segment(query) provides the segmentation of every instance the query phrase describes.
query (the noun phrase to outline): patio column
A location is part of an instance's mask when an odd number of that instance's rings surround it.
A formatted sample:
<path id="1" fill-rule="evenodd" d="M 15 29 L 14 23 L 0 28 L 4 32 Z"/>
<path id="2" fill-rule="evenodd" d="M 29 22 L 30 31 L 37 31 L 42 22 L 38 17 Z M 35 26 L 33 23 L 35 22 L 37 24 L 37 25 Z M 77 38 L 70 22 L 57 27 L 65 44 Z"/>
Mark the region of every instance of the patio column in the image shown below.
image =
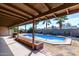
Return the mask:
<path id="1" fill-rule="evenodd" d="M 10 35 L 10 28 L 8 26 L 8 35 Z"/>
<path id="2" fill-rule="evenodd" d="M 18 32 L 17 37 L 18 39 L 19 35 L 19 26 L 17 26 L 17 34 Z"/>
<path id="3" fill-rule="evenodd" d="M 12 28 L 8 27 L 8 35 L 11 35 L 12 33 Z"/>
<path id="4" fill-rule="evenodd" d="M 32 41 L 33 45 L 32 48 L 34 51 L 34 38 L 35 40 L 34 34 L 35 32 L 34 31 L 35 21 L 33 19 L 33 27 L 32 38 L 33 36 Z"/>
<path id="5" fill-rule="evenodd" d="M 17 33 L 20 32 L 18 31 L 19 27 L 17 25 Z"/>

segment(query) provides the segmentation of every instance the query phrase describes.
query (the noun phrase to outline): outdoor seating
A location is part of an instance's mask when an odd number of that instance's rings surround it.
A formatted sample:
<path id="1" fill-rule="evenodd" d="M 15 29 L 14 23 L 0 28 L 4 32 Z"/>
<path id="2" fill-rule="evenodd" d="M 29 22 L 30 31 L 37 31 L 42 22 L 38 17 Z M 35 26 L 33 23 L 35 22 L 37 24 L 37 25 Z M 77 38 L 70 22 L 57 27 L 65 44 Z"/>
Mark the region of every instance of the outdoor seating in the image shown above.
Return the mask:
<path id="1" fill-rule="evenodd" d="M 34 41 L 36 42 L 32 43 L 32 40 L 24 37 L 19 36 L 19 37 L 15 39 L 15 40 L 24 44 L 31 48 L 32 48 L 33 45 L 35 50 L 40 49 L 44 48 L 43 47 L 43 42 L 39 41 Z"/>

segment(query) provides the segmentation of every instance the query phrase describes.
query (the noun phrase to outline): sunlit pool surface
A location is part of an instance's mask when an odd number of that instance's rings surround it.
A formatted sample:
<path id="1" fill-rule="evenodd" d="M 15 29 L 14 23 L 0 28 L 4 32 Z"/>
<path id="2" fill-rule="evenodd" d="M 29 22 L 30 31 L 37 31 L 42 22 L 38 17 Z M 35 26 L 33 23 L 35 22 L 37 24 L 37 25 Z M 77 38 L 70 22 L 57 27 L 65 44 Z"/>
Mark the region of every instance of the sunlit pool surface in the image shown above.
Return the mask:
<path id="1" fill-rule="evenodd" d="M 60 37 L 52 35 L 45 35 L 39 34 L 35 34 L 35 39 L 43 38 L 41 39 L 44 40 L 51 40 L 55 42 L 64 42 L 65 38 L 64 37 Z M 26 34 L 23 36 L 32 38 L 32 34 Z"/>

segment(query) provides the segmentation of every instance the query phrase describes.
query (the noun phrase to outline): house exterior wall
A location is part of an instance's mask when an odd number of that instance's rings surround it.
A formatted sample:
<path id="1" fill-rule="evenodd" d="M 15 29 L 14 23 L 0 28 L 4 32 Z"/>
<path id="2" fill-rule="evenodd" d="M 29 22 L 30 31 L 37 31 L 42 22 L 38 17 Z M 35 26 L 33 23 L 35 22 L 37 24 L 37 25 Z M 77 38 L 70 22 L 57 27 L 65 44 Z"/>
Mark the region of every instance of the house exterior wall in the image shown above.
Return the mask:
<path id="1" fill-rule="evenodd" d="M 6 36 L 10 35 L 9 32 L 8 27 L 0 27 L 0 36 Z"/>

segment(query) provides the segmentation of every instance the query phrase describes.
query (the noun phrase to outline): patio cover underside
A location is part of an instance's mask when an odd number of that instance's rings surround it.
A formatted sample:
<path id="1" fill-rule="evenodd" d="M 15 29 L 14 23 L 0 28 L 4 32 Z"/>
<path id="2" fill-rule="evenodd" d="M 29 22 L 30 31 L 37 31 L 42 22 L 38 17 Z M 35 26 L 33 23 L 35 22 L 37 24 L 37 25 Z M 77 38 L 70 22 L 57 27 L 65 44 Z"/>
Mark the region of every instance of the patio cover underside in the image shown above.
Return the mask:
<path id="1" fill-rule="evenodd" d="M 19 24 L 22 25 L 23 24 L 32 22 L 33 20 L 37 20 L 35 21 L 39 20 L 43 20 L 57 17 L 70 14 L 75 13 L 79 11 L 79 4 L 77 3 L 27 3 L 29 4 L 25 3 L 6 3 L 8 4 L 1 3 L 0 6 L 0 26 L 4 26 L 11 27 Z"/>

